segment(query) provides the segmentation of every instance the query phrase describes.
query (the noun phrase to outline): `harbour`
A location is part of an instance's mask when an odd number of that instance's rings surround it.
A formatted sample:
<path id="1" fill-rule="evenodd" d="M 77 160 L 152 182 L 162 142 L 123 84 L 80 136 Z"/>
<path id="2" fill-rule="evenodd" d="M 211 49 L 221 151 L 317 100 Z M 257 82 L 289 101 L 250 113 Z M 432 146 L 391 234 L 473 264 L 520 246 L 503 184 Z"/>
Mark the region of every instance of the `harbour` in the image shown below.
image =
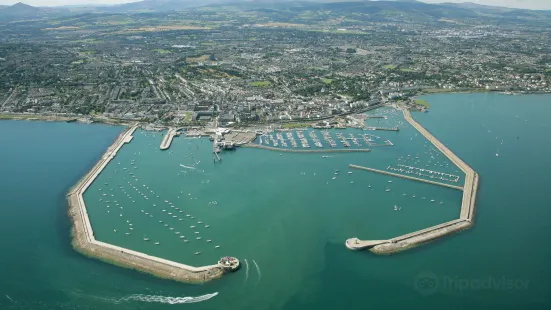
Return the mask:
<path id="1" fill-rule="evenodd" d="M 70 210 L 73 221 L 73 245 L 76 250 L 88 256 L 109 262 L 114 262 L 120 266 L 139 270 L 159 277 L 186 282 L 203 282 L 218 278 L 226 271 L 231 271 L 238 268 L 238 264 L 228 269 L 219 263 L 207 266 L 196 267 L 175 262 L 96 240 L 88 215 L 83 197 L 84 193 L 108 164 L 116 157 L 118 151 L 126 144 L 131 142 L 138 125 L 136 124 L 124 131 L 90 172 L 68 193 Z M 172 129 L 163 139 L 161 150 L 169 147 L 175 133 Z M 149 241 L 145 237 L 143 241 Z"/>
<path id="2" fill-rule="evenodd" d="M 402 109 L 405 119 L 429 141 L 451 160 L 456 165 L 465 173 L 465 183 L 464 187 L 460 187 L 436 182 L 380 170 L 364 167 L 352 165 L 351 167 L 394 176 L 462 190 L 463 195 L 459 219 L 446 223 L 437 225 L 397 237 L 392 238 L 385 242 L 376 242 L 364 241 L 357 238 L 353 238 L 347 239 L 345 243 L 346 247 L 352 250 L 358 250 L 368 248 L 373 252 L 379 254 L 390 254 L 406 250 L 441 237 L 469 228 L 473 224 L 478 183 L 478 174 L 458 157 L 442 143 L 431 134 L 423 127 L 413 119 L 409 110 Z"/>
<path id="3" fill-rule="evenodd" d="M 382 139 L 391 139 L 396 146 L 385 150 L 375 148 L 369 153 L 303 155 L 247 148 L 220 154 L 224 163 L 214 165 L 199 157 L 212 158 L 212 143 L 205 139 L 176 138 L 168 151 L 159 151 L 162 135 L 137 130 L 131 143 L 125 145 L 84 197 L 97 239 L 196 266 L 208 265 L 227 253 L 240 259 L 243 268 L 233 275 L 199 285 L 185 285 L 88 259 L 71 250 L 64 195 L 71 186 L 91 168 L 121 131 L 110 126 L 32 122 L 0 122 L 0 142 L 13 146 L 0 153 L 4 163 L 1 204 L 15 207 L 2 209 L 0 232 L 6 237 L 6 251 L 1 260 L 10 267 L 5 276 L 18 280 L 0 283 L 3 293 L 11 297 L 0 300 L 0 306 L 52 309 L 63 307 L 88 309 L 129 307 L 156 310 L 174 308 L 174 304 L 205 300 L 192 305 L 199 309 L 226 307 L 230 309 L 261 308 L 262 300 L 280 300 L 270 307 L 276 309 L 333 308 L 345 295 L 350 305 L 361 307 L 368 297 L 373 307 L 432 307 L 449 305 L 453 308 L 488 309 L 496 299 L 513 307 L 547 308 L 549 249 L 536 240 L 548 235 L 549 202 L 546 195 L 549 176 L 543 173 L 551 151 L 549 142 L 535 143 L 531 137 L 550 131 L 545 122 L 548 105 L 544 96 L 458 95 L 446 94 L 427 97 L 433 107 L 430 113 L 414 113 L 414 118 L 482 176 L 484 184 L 477 189 L 476 227 L 450 237 L 438 238 L 423 247 L 386 258 L 363 251 L 347 251 L 342 247 L 343 240 L 354 235 L 381 241 L 456 220 L 461 208 L 462 191 L 347 168 L 351 163 L 383 170 L 400 164 L 460 176 L 457 186 L 464 186 L 462 171 L 448 166 L 421 138 L 404 126 L 395 138 L 392 132 L 379 132 Z M 162 197 L 195 217 L 211 227 L 202 231 L 203 243 L 185 243 L 173 232 L 151 223 L 140 209 L 155 215 L 153 209 L 145 210 L 147 200 L 136 192 L 135 216 L 128 209 L 120 220 L 98 200 L 104 198 L 98 190 L 107 182 L 115 187 L 123 180 L 116 160 L 123 162 L 137 177 Z M 501 279 L 530 281 L 526 290 L 458 290 L 440 285 L 433 295 L 422 295 L 415 283 L 419 276 L 428 276 L 432 279 L 458 278 L 472 280 Z M 127 219 L 134 223 L 135 233 L 126 236 L 124 227 Z M 118 196 L 113 197 L 126 211 L 128 200 Z M 147 234 L 148 242 L 143 241 L 146 224 L 158 229 Z M 404 294 L 401 300 L 391 298 L 397 291 Z M 182 190 L 197 199 L 183 199 Z M 221 254 L 215 254 L 215 244 L 221 244 Z M 331 180 L 336 169 L 341 170 L 336 180 Z M 464 119 L 472 120 L 472 126 L 464 126 Z M 160 178 L 158 171 L 172 171 Z M 179 163 L 196 169 L 179 168 Z M 524 206 L 526 212 L 519 212 L 518 206 Z M 130 168 L 133 159 L 138 169 Z M 493 117 L 499 107 L 500 117 Z M 402 210 L 393 211 L 394 204 Z"/>

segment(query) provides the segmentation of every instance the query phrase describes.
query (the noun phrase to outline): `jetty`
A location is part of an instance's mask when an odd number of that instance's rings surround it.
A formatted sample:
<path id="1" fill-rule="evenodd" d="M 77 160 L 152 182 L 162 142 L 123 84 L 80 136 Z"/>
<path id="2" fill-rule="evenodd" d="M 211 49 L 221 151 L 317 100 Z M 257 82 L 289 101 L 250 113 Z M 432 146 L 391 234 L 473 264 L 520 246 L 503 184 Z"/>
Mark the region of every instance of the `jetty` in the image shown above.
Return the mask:
<path id="1" fill-rule="evenodd" d="M 78 252 L 91 257 L 123 267 L 140 271 L 159 277 L 189 283 L 201 283 L 218 278 L 227 272 L 236 270 L 239 266 L 239 260 L 232 258 L 232 264 L 228 267 L 227 262 L 219 262 L 212 265 L 197 267 L 179 263 L 96 240 L 94 233 L 87 211 L 83 195 L 90 186 L 111 160 L 115 158 L 119 150 L 126 144 L 132 141 L 132 135 L 139 125 L 135 124 L 124 131 L 108 149 L 96 164 L 68 193 L 69 213 L 72 220 L 72 245 Z"/>
<path id="2" fill-rule="evenodd" d="M 357 238 L 351 238 L 345 241 L 346 247 L 352 250 L 368 249 L 372 252 L 378 254 L 390 254 L 406 250 L 453 233 L 467 229 L 473 225 L 474 216 L 479 177 L 477 173 L 428 131 L 413 119 L 409 110 L 402 109 L 403 114 L 405 119 L 415 128 L 441 152 L 465 173 L 465 179 L 464 186 L 462 187 L 441 183 L 370 168 L 352 165 L 350 167 L 404 178 L 457 189 L 463 191 L 461 209 L 460 214 L 458 219 L 447 222 L 386 240 L 361 240 Z"/>
<path id="3" fill-rule="evenodd" d="M 350 164 L 349 167 L 351 168 L 369 171 L 382 174 L 393 176 L 406 179 L 422 182 L 440 186 L 452 188 L 454 189 L 463 190 L 463 187 L 455 185 L 448 184 L 434 181 L 424 179 L 410 176 L 391 172 L 387 171 L 380 170 L 372 168 L 361 166 Z"/>
<path id="4" fill-rule="evenodd" d="M 369 130 L 390 131 L 399 131 L 399 127 L 377 127 L 369 126 L 365 129 Z"/>
<path id="5" fill-rule="evenodd" d="M 178 130 L 174 128 L 170 128 L 165 136 L 164 136 L 160 145 L 160 149 L 163 150 L 167 150 L 170 146 L 174 137 L 178 135 L 180 135 L 179 134 Z"/>

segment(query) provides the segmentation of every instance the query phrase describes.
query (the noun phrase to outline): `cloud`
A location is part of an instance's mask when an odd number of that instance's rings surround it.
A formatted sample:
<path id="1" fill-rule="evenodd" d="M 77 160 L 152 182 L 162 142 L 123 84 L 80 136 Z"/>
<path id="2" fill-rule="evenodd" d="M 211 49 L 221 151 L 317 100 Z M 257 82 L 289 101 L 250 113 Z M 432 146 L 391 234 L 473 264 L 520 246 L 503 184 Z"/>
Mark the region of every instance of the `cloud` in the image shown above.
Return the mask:
<path id="1" fill-rule="evenodd" d="M 529 9 L 546 10 L 551 10 L 551 0 L 420 0 L 428 3 L 437 3 L 450 2 L 461 3 L 468 2 L 486 5 L 506 7 L 519 8 Z"/>

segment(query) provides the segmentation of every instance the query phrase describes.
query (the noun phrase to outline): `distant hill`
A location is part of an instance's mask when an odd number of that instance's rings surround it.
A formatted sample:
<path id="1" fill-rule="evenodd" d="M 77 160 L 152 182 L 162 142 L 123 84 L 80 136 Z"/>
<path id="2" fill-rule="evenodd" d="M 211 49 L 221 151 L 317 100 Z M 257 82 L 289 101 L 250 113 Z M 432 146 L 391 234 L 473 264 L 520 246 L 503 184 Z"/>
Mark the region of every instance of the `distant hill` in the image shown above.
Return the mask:
<path id="1" fill-rule="evenodd" d="M 429 4 L 415 0 L 373 1 L 365 0 L 241 0 L 144 0 L 120 5 L 77 7 L 56 7 L 52 8 L 36 7 L 20 3 L 10 6 L 0 6 L 0 21 L 5 21 L 44 18 L 83 13 L 109 14 L 116 13 L 130 14 L 137 13 L 155 13 L 186 10 L 192 8 L 209 7 L 213 8 L 249 11 L 257 11 L 267 15 L 276 14 L 277 20 L 284 21 L 304 11 L 324 10 L 332 13 L 345 15 L 354 14 L 356 20 L 402 21 L 431 21 L 450 20 L 468 23 L 475 21 L 482 23 L 493 21 L 498 23 L 502 22 L 551 25 L 551 11 L 524 10 L 480 5 L 472 3 L 453 3 Z"/>
<path id="2" fill-rule="evenodd" d="M 31 6 L 20 2 L 10 6 L 0 6 L 0 20 L 9 20 L 28 19 L 45 17 L 63 13 L 65 10 L 61 8 L 47 8 L 37 7 Z"/>

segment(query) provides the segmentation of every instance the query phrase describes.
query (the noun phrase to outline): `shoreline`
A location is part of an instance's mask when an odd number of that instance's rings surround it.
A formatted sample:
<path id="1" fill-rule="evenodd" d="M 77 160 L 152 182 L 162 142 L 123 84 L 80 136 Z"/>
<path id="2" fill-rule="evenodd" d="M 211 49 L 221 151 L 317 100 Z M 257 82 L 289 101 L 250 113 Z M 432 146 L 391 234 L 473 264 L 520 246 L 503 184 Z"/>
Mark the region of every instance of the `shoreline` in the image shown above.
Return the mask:
<path id="1" fill-rule="evenodd" d="M 100 260 L 121 267 L 135 270 L 161 278 L 188 283 L 203 283 L 221 277 L 226 271 L 218 264 L 200 267 L 193 267 L 114 245 L 99 241 L 95 239 L 92 227 L 86 209 L 83 194 L 122 147 L 133 139 L 132 135 L 139 125 L 135 124 L 131 127 L 126 128 L 106 151 L 99 160 L 69 191 L 67 195 L 68 203 L 68 214 L 71 219 L 71 244 L 76 251 L 86 256 Z"/>
<path id="2" fill-rule="evenodd" d="M 443 223 L 402 235 L 386 240 L 361 240 L 357 238 L 351 238 L 345 241 L 345 246 L 351 250 L 359 250 L 368 249 L 375 254 L 384 255 L 392 254 L 416 247 L 447 235 L 460 232 L 471 227 L 474 219 L 475 207 L 479 178 L 478 174 L 458 157 L 427 130 L 414 120 L 409 110 L 405 109 L 401 109 L 405 119 L 409 123 L 454 164 L 465 173 L 465 181 L 462 189 L 463 193 L 460 215 L 458 219 Z"/>

